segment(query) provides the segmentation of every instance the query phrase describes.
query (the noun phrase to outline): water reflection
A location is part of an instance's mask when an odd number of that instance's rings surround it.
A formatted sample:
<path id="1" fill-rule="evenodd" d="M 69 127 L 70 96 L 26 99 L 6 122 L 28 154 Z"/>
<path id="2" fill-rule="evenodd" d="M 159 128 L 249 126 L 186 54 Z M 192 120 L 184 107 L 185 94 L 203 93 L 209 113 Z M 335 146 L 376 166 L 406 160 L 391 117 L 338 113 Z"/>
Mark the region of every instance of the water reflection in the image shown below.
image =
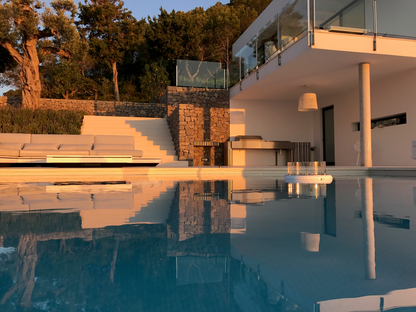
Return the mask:
<path id="1" fill-rule="evenodd" d="M 365 178 L 364 181 L 364 186 L 362 189 L 362 210 L 364 247 L 365 267 L 365 277 L 371 280 L 376 279 L 375 247 L 375 234 L 374 229 L 373 206 L 373 180 L 370 178 Z"/>
<path id="2" fill-rule="evenodd" d="M 158 181 L 114 182 L 110 184 L 42 184 L 0 185 L 0 311 L 28 310 L 39 311 L 315 311 L 375 311 L 386 308 L 416 306 L 411 299 L 416 292 L 416 270 L 412 264 L 416 254 L 413 249 L 416 239 L 410 224 L 414 212 L 413 189 L 416 185 L 414 180 L 385 180 L 368 178 L 360 180 L 360 198 L 355 198 L 357 180 L 339 179 L 326 187 L 325 196 L 291 196 L 289 185 L 277 179 L 240 179 L 226 181 L 192 181 L 174 182 Z M 408 221 L 409 227 L 392 226 L 393 218 Z M 380 216 L 391 216 L 390 223 L 380 222 Z"/>

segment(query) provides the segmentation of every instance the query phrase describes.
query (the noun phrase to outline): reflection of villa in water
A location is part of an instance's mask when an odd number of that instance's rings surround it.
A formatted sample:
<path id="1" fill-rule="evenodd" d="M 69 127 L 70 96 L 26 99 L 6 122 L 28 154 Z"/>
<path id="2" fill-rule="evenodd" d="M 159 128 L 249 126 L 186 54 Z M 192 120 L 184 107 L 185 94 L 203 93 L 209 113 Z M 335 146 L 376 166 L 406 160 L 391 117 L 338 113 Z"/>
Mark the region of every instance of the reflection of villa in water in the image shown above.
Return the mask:
<path id="1" fill-rule="evenodd" d="M 396 181 L 393 190 L 385 180 L 338 180 L 326 188 L 325 194 L 317 197 L 297 195 L 281 180 L 237 179 L 223 182 L 137 182 L 109 185 L 36 185 L 28 195 L 24 184 L 0 194 L 0 302 L 6 310 L 15 303 L 27 307 L 46 306 L 50 309 L 70 310 L 59 302 L 70 302 L 81 309 L 92 309 L 103 305 L 102 298 L 106 298 L 107 312 L 118 308 L 122 296 L 126 311 L 138 306 L 143 311 L 166 307 L 165 311 L 202 310 L 201 302 L 210 302 L 205 311 L 254 311 L 314 311 L 349 311 L 354 307 L 363 311 L 377 311 L 381 304 L 385 308 L 416 305 L 411 299 L 416 286 L 412 277 L 416 272 L 407 261 L 416 255 L 408 247 L 414 244 L 411 223 L 414 207 L 413 198 L 408 198 L 416 184 L 408 181 Z M 14 205 L 29 205 L 30 213 L 18 213 L 10 206 L 13 196 L 21 196 L 21 202 Z M 378 216 L 389 216 L 406 221 L 409 227 L 395 226 Z M 72 204 L 58 214 L 56 205 L 63 198 L 72 198 Z M 104 200 L 112 192 L 117 193 L 123 208 Z M 74 197 L 69 196 L 71 188 L 81 190 L 76 207 Z M 31 207 L 41 208 L 42 195 L 47 211 L 34 211 Z M 125 218 L 110 220 L 115 210 Z M 92 285 L 101 285 L 98 293 L 91 295 Z M 93 204 L 86 204 L 88 196 Z"/>

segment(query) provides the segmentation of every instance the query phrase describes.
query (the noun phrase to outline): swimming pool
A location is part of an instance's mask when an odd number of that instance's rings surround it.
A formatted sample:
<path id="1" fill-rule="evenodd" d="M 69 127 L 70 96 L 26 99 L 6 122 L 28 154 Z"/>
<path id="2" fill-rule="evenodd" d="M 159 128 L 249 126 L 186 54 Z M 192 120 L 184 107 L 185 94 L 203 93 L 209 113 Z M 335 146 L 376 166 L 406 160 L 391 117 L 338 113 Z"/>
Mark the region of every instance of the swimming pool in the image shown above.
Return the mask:
<path id="1" fill-rule="evenodd" d="M 172 181 L 144 180 L 134 181 L 0 184 L 0 311 L 14 311 L 28 308 L 34 311 L 328 311 L 416 311 L 416 237 L 413 225 L 416 205 L 416 180 L 401 178 L 338 178 L 332 184 L 324 186 L 287 184 L 282 179 L 260 178 L 238 178 L 222 181 Z"/>

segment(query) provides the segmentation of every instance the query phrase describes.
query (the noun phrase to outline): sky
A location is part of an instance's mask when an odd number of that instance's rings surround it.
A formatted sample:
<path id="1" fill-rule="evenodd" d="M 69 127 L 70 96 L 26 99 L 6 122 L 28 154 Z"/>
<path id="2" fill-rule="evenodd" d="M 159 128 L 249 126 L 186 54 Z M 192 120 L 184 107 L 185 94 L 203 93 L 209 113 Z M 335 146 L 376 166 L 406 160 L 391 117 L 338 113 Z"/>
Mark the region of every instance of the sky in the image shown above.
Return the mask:
<path id="1" fill-rule="evenodd" d="M 176 11 L 188 11 L 193 9 L 196 7 L 204 7 L 205 9 L 217 3 L 217 0 L 124 0 L 124 5 L 128 10 L 132 11 L 132 14 L 136 19 L 147 18 L 147 16 L 153 17 L 158 15 L 160 7 L 162 7 L 170 13 L 173 9 Z M 0 88 L 0 96 L 3 92 L 7 92 L 10 88 Z M 224 4 L 229 3 L 229 0 L 221 0 L 220 2 Z M 75 0 L 76 3 L 80 2 L 79 0 Z"/>
<path id="2" fill-rule="evenodd" d="M 196 7 L 204 7 L 205 9 L 213 5 L 218 2 L 225 4 L 231 2 L 228 0 L 223 0 L 219 1 L 215 0 L 152 0 L 124 0 L 124 4 L 126 8 L 133 12 L 133 16 L 137 19 L 145 18 L 145 17 L 149 16 L 153 17 L 158 15 L 160 7 L 162 7 L 170 13 L 173 9 L 176 11 L 188 11 L 193 9 Z"/>

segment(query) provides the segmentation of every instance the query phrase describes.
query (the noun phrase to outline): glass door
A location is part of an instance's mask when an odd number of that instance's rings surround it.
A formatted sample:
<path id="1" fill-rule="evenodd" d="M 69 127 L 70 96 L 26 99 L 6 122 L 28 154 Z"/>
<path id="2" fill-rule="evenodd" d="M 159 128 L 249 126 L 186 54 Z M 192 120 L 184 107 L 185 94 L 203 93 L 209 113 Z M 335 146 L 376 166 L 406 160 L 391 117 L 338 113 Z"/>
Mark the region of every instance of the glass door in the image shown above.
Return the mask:
<path id="1" fill-rule="evenodd" d="M 326 160 L 327 165 L 335 165 L 335 160 L 334 125 L 334 107 L 330 106 L 322 109 L 323 131 L 323 158 L 325 162 Z"/>

